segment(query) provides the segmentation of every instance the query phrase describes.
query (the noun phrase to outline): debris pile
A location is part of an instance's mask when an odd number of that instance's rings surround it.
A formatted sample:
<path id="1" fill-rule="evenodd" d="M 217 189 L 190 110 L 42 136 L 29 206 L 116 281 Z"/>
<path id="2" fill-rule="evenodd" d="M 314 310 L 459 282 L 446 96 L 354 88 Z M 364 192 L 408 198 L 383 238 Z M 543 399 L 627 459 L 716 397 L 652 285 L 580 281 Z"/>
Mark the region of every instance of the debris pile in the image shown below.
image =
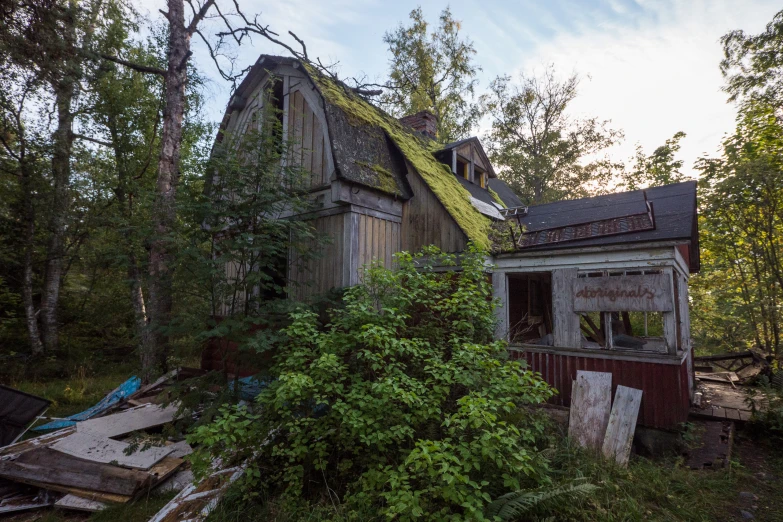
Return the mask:
<path id="1" fill-rule="evenodd" d="M 125 503 L 153 491 L 185 491 L 192 487 L 193 477 L 183 457 L 193 451 L 183 438 L 153 438 L 149 435 L 175 420 L 178 410 L 177 403 L 165 404 L 169 399 L 165 391 L 173 382 L 195 376 L 200 370 L 177 369 L 144 388 L 136 377 L 131 378 L 90 409 L 64 419 L 55 419 L 32 431 L 50 431 L 39 436 L 0 447 L 0 514 L 53 506 L 59 508 L 86 511 L 100 511 L 110 504 Z M 30 397 L 24 398 L 32 406 L 26 414 L 33 421 L 47 405 L 34 402 Z M 19 438 L 16 427 L 14 438 Z"/>

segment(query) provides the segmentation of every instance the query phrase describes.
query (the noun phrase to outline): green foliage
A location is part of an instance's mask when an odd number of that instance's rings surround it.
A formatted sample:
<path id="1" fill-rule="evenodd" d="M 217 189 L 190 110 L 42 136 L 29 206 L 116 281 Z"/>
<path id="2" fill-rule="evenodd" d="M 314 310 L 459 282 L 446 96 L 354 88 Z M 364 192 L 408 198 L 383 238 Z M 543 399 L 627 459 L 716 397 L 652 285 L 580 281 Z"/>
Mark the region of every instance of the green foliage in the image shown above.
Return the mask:
<path id="1" fill-rule="evenodd" d="M 700 225 L 703 273 L 694 279 L 693 294 L 701 305 L 694 308 L 694 332 L 703 345 L 718 345 L 733 349 L 754 345 L 769 353 L 778 354 L 780 346 L 780 313 L 783 278 L 783 170 L 779 152 L 783 144 L 783 128 L 777 120 L 775 107 L 750 100 L 741 107 L 736 132 L 724 142 L 723 157 L 701 160 L 698 166 L 702 173 Z"/>
<path id="2" fill-rule="evenodd" d="M 441 520 L 482 520 L 484 507 L 496 496 L 542 479 L 547 466 L 536 447 L 545 427 L 538 418 L 519 411 L 521 405 L 542 403 L 554 393 L 538 375 L 526 370 L 520 362 L 509 361 L 504 343 L 493 340 L 494 317 L 491 287 L 485 275 L 484 252 L 472 245 L 460 258 L 460 271 L 437 271 L 434 265 L 455 267 L 456 259 L 431 247 L 416 255 L 398 254 L 396 272 L 377 266 L 367 267 L 363 284 L 348 289 L 341 308 L 333 311 L 331 321 L 321 329 L 312 311 L 296 312 L 272 371 L 275 381 L 260 395 L 254 412 L 244 407 L 227 407 L 216 424 L 199 427 L 189 440 L 202 446 L 195 459 L 199 470 L 213 457 L 235 462 L 250 459 L 248 490 L 257 493 L 260 488 L 272 496 L 315 498 L 320 495 L 356 508 L 374 505 L 386 518 Z"/>
<path id="3" fill-rule="evenodd" d="M 486 509 L 486 515 L 491 518 L 496 517 L 504 521 L 511 520 L 517 520 L 524 516 L 527 520 L 536 511 L 540 511 L 555 502 L 567 502 L 592 493 L 597 489 L 594 485 L 586 483 L 584 479 L 576 479 L 572 483 L 551 487 L 541 488 L 536 490 L 520 491 L 508 493 L 493 501 Z"/>
<path id="4" fill-rule="evenodd" d="M 634 190 L 665 185 L 680 182 L 687 179 L 680 170 L 683 165 L 683 161 L 674 158 L 681 148 L 680 141 L 687 135 L 683 132 L 677 132 L 662 145 L 655 149 L 651 155 L 646 156 L 641 145 L 637 145 L 636 153 L 633 166 L 631 170 L 623 173 L 622 184 L 624 190 Z"/>
<path id="5" fill-rule="evenodd" d="M 449 6 L 440 13 L 440 26 L 428 35 L 428 26 L 420 6 L 410 12 L 411 25 L 407 27 L 401 24 L 394 32 L 386 32 L 382 41 L 387 44 L 390 55 L 389 79 L 385 85 L 386 90 L 380 100 L 383 107 L 397 117 L 414 114 L 426 110 L 438 117 L 437 138 L 442 143 L 452 142 L 469 136 L 471 128 L 477 123 L 479 116 L 478 107 L 472 100 L 477 82 L 476 75 L 481 69 L 472 62 L 476 52 L 471 41 L 460 37 L 461 22 L 454 19 Z"/>
<path id="6" fill-rule="evenodd" d="M 747 396 L 746 401 L 751 408 L 752 415 L 751 422 L 756 430 L 775 437 L 779 439 L 783 437 L 783 373 L 779 371 L 772 379 L 765 375 L 761 375 L 754 386 L 746 389 Z"/>
<path id="7" fill-rule="evenodd" d="M 488 135 L 490 146 L 490 157 L 504 179 L 527 205 L 588 196 L 597 188 L 606 187 L 619 166 L 605 159 L 585 163 L 585 158 L 598 154 L 622 138 L 622 132 L 609 128 L 609 122 L 595 118 L 575 119 L 568 114 L 568 107 L 576 97 L 579 80 L 575 75 L 560 82 L 553 67 L 549 66 L 541 77 L 520 75 L 519 83 L 513 84 L 510 76 L 499 76 L 490 85 L 490 92 L 481 97 L 481 103 L 491 118 L 491 129 Z"/>
<path id="8" fill-rule="evenodd" d="M 783 67 L 783 55 L 780 51 L 783 44 L 783 11 L 779 11 L 767 25 L 764 31 L 756 35 L 749 35 L 741 30 L 732 30 L 721 38 L 724 49 L 724 58 L 720 64 L 722 72 L 727 81 L 725 89 L 730 95 L 730 99 L 734 101 L 744 97 L 764 99 L 768 103 L 779 103 L 783 94 L 783 83 L 780 78 Z"/>

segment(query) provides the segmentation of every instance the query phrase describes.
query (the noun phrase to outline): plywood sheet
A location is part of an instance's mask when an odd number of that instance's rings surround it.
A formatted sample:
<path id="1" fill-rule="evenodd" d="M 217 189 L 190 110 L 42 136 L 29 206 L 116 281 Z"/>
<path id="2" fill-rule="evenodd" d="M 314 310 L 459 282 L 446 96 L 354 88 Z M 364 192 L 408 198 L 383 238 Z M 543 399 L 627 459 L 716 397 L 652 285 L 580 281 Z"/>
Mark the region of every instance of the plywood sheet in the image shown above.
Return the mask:
<path id="1" fill-rule="evenodd" d="M 55 503 L 55 507 L 65 509 L 90 512 L 96 512 L 104 509 L 108 506 L 106 503 L 95 500 L 88 499 L 72 494 L 67 494 Z"/>
<path id="2" fill-rule="evenodd" d="M 91 419 L 77 424 L 77 432 L 89 432 L 111 438 L 137 431 L 159 426 L 173 421 L 178 408 L 178 404 L 171 404 L 166 407 L 155 405 L 145 405 L 102 417 Z"/>
<path id="3" fill-rule="evenodd" d="M 159 447 L 150 447 L 127 454 L 131 444 L 110 439 L 104 436 L 98 435 L 89 431 L 80 431 L 54 443 L 51 448 L 62 453 L 94 462 L 107 463 L 114 463 L 119 466 L 146 470 L 150 468 L 163 458 L 176 450 L 173 446 Z"/>
<path id="4" fill-rule="evenodd" d="M 603 453 L 607 458 L 614 459 L 620 466 L 626 466 L 629 458 L 643 391 L 619 385 L 617 389 L 615 399 L 603 444 Z"/>
<path id="5" fill-rule="evenodd" d="M 611 405 L 611 387 L 612 373 L 584 371 L 580 370 L 573 385 L 569 421 L 569 436 L 578 444 L 583 447 L 599 451 L 602 446 L 609 418 Z"/>

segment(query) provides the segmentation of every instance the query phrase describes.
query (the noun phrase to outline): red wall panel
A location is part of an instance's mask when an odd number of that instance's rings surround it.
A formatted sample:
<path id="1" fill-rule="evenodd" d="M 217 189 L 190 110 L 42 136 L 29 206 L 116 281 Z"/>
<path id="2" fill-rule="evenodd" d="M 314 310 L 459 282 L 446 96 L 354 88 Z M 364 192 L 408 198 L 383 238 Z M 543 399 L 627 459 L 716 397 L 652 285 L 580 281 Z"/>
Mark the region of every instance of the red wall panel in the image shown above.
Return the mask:
<path id="1" fill-rule="evenodd" d="M 547 383 L 557 389 L 558 393 L 553 399 L 553 403 L 564 406 L 570 406 L 571 388 L 578 370 L 605 372 L 612 373 L 612 393 L 614 394 L 618 385 L 639 389 L 643 391 L 638 423 L 645 426 L 664 429 L 673 429 L 687 420 L 690 403 L 688 384 L 687 366 L 684 361 L 679 365 L 631 361 L 616 359 L 598 358 L 549 353 L 527 352 L 511 350 L 511 358 L 524 359 L 532 370 L 539 372 Z"/>

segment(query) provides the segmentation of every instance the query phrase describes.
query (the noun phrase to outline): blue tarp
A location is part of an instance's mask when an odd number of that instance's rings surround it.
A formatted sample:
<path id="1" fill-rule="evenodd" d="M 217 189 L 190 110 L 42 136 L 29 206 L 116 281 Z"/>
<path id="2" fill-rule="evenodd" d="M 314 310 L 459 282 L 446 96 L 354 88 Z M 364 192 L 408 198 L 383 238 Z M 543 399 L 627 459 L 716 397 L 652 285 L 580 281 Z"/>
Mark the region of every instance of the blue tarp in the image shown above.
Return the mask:
<path id="1" fill-rule="evenodd" d="M 262 390 L 269 386 L 270 381 L 264 380 L 258 380 L 256 377 L 250 376 L 238 380 L 240 393 L 240 399 L 250 401 L 260 394 Z M 234 383 L 232 380 L 229 384 L 229 389 L 233 390 Z"/>
<path id="2" fill-rule="evenodd" d="M 64 419 L 56 420 L 40 426 L 33 428 L 33 431 L 47 431 L 75 425 L 77 422 L 87 420 L 104 411 L 131 395 L 140 389 L 141 383 L 140 378 L 133 376 L 126 381 L 96 404 L 90 408 L 82 412 L 70 416 Z"/>

